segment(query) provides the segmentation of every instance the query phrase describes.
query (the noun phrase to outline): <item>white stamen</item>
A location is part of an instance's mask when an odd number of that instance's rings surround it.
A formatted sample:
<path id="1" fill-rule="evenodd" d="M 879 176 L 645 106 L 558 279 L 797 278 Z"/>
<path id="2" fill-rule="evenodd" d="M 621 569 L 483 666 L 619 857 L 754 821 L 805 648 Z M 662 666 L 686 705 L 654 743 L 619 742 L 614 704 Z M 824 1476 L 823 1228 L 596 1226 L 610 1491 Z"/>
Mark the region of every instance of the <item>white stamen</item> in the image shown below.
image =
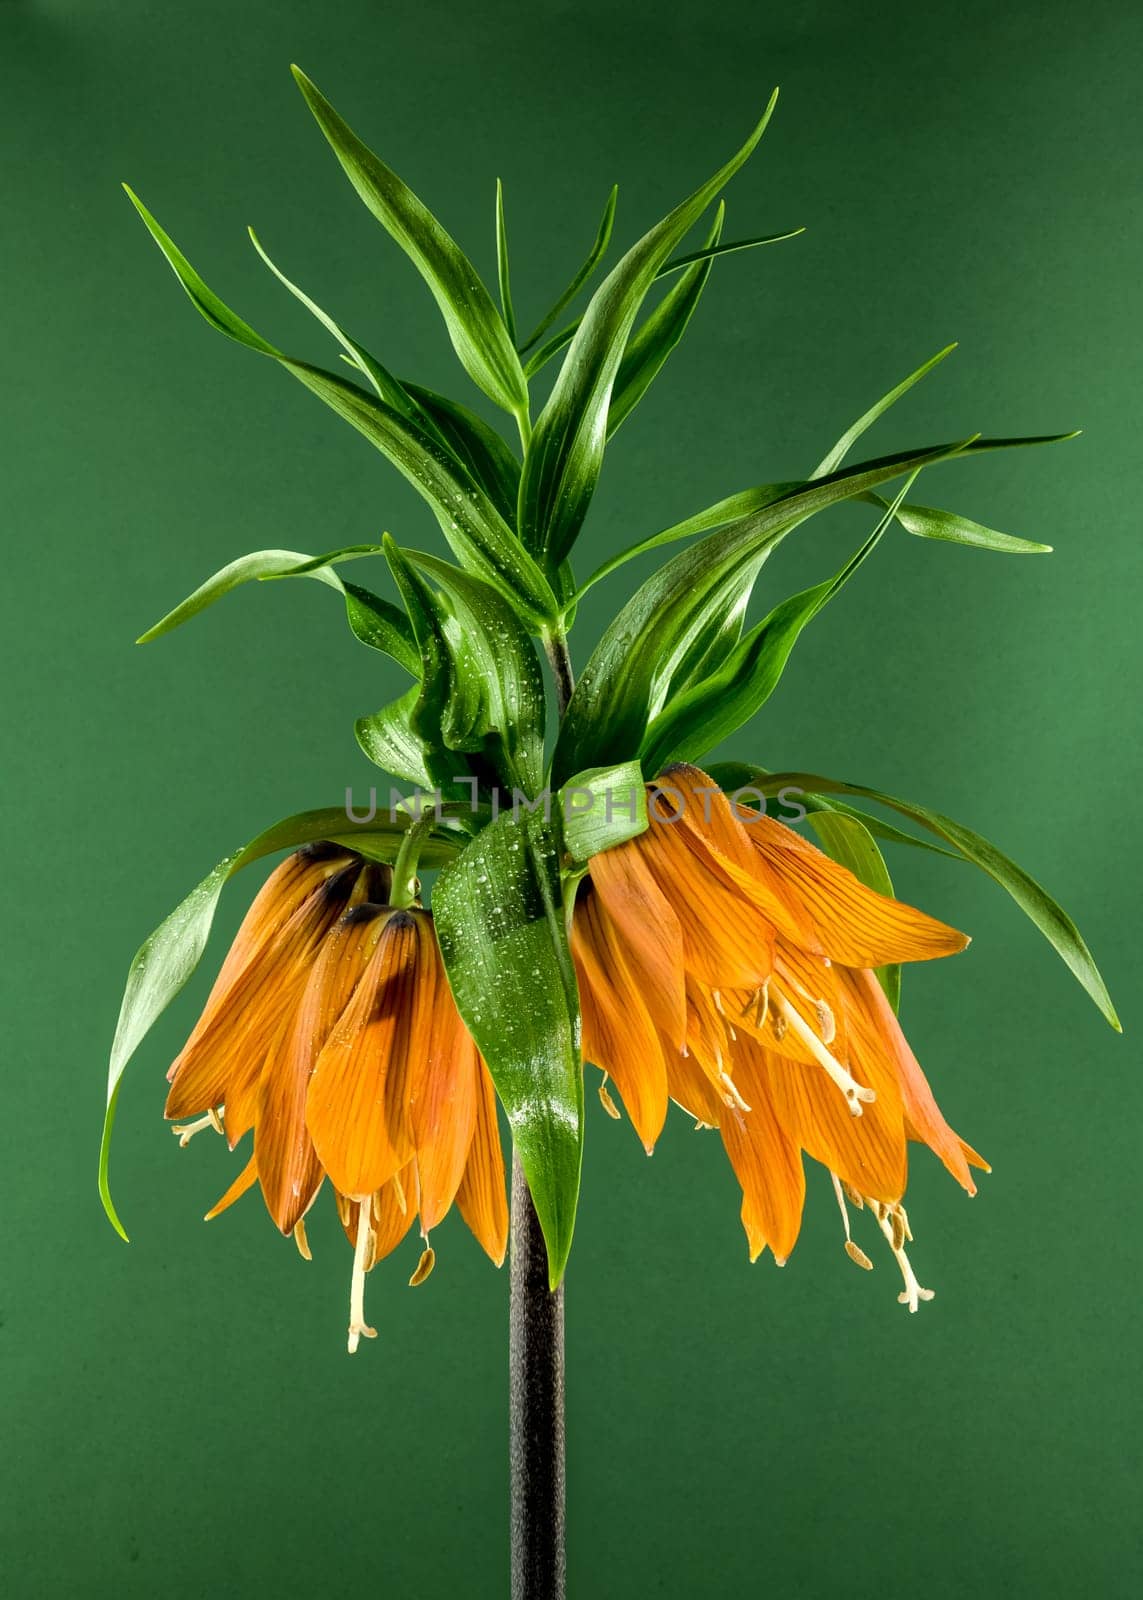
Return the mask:
<path id="1" fill-rule="evenodd" d="M 836 1060 L 794 1009 L 783 997 L 779 996 L 777 1002 L 779 1013 L 843 1093 L 853 1116 L 861 1116 L 863 1103 L 873 1103 L 876 1099 L 875 1091 L 857 1083 L 846 1067 Z"/>
<path id="2" fill-rule="evenodd" d="M 851 1238 L 848 1212 L 845 1202 L 846 1198 L 841 1182 L 837 1174 L 831 1171 L 830 1174 L 836 1198 L 842 1218 L 845 1235 L 845 1250 L 850 1259 L 865 1270 L 872 1270 L 872 1263 L 866 1254 Z"/>
<path id="3" fill-rule="evenodd" d="M 906 1235 L 907 1221 L 898 1221 L 898 1228 L 894 1228 L 894 1219 L 900 1216 L 899 1208 L 890 1209 L 882 1207 L 878 1218 L 879 1225 L 889 1244 L 903 1277 L 905 1288 L 898 1296 L 899 1303 L 907 1305 L 911 1313 L 916 1313 L 920 1301 L 931 1301 L 934 1297 L 934 1291 L 922 1287 L 918 1281 L 903 1247 L 899 1247 L 894 1240 Z"/>
<path id="4" fill-rule="evenodd" d="M 224 1130 L 219 1110 L 212 1107 L 205 1115 L 189 1123 L 173 1126 L 171 1131 L 178 1138 L 180 1148 L 185 1148 L 196 1134 L 208 1128 L 213 1128 L 216 1133 L 223 1134 Z"/>
<path id="5" fill-rule="evenodd" d="M 359 1200 L 357 1235 L 352 1273 L 350 1315 L 347 1349 L 350 1354 L 356 1353 L 360 1336 L 377 1338 L 376 1330 L 367 1324 L 364 1317 L 364 1292 L 367 1257 L 371 1254 L 370 1239 L 370 1200 L 367 1195 Z"/>

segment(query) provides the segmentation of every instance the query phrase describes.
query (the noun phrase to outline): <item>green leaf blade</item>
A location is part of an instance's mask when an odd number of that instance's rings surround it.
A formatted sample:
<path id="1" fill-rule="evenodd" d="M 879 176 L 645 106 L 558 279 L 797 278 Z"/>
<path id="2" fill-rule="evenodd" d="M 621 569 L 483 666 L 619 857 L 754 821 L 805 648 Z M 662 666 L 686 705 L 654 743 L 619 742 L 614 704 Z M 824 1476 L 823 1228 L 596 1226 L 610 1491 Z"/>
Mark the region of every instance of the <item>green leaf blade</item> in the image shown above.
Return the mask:
<path id="1" fill-rule="evenodd" d="M 561 894 L 558 849 L 552 827 L 539 814 L 522 811 L 503 814 L 479 834 L 460 857 L 442 872 L 433 893 L 433 910 L 443 959 L 456 1003 L 486 1062 L 509 1121 L 547 1245 L 551 1286 L 559 1285 L 570 1249 L 578 1200 L 583 1141 L 583 1085 L 580 1059 L 578 993 L 568 945 Z"/>
<path id="2" fill-rule="evenodd" d="M 641 400 L 683 336 L 701 298 L 713 266 L 713 256 L 700 254 L 699 260 L 687 268 L 679 282 L 672 287 L 628 341 L 614 382 L 607 415 L 607 438 L 611 438 Z M 710 250 L 719 243 L 725 216 L 725 203 L 720 201 L 703 249 Z"/>
<path id="3" fill-rule="evenodd" d="M 473 380 L 494 403 L 514 414 L 527 404 L 527 386 L 519 360 L 505 324 L 471 262 L 420 199 L 356 135 L 302 70 L 294 65 L 292 73 L 316 121 L 361 200 L 414 263 L 438 305 L 458 359 Z"/>
<path id="4" fill-rule="evenodd" d="M 525 352 L 539 341 L 594 273 L 595 269 L 606 253 L 611 238 L 617 202 L 618 186 L 614 185 L 610 191 L 595 238 L 587 256 L 565 290 L 533 331 L 520 347 L 521 353 Z M 574 327 L 568 335 L 569 340 Z"/>
<path id="5" fill-rule="evenodd" d="M 606 440 L 606 418 L 615 379 L 637 312 L 658 271 L 678 243 L 753 151 L 764 131 L 776 102 L 775 97 L 745 143 L 719 171 L 632 247 L 595 292 L 574 337 L 549 400 L 539 418 L 527 452 L 521 484 L 519 530 L 522 540 L 548 570 L 554 570 L 566 558 L 583 522 L 600 473 Z"/>

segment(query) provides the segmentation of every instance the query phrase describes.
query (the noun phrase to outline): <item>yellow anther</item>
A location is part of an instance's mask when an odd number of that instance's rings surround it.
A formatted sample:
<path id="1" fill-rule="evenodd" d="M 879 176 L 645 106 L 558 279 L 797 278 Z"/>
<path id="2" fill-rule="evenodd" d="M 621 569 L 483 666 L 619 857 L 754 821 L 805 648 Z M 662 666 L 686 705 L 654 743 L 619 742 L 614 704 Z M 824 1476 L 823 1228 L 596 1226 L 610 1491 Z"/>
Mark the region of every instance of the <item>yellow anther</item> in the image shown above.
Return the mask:
<path id="1" fill-rule="evenodd" d="M 851 1239 L 846 1239 L 845 1248 L 847 1254 L 857 1265 L 866 1270 L 873 1270 L 873 1263 L 861 1248 Z"/>
<path id="2" fill-rule="evenodd" d="M 435 1265 L 435 1252 L 432 1247 L 426 1246 L 421 1255 L 417 1266 L 409 1281 L 409 1287 L 417 1287 L 424 1283 L 432 1272 Z"/>
<path id="3" fill-rule="evenodd" d="M 599 1084 L 598 1089 L 599 1098 L 605 1112 L 614 1120 L 621 1120 L 621 1114 L 606 1086 L 606 1079 Z"/>

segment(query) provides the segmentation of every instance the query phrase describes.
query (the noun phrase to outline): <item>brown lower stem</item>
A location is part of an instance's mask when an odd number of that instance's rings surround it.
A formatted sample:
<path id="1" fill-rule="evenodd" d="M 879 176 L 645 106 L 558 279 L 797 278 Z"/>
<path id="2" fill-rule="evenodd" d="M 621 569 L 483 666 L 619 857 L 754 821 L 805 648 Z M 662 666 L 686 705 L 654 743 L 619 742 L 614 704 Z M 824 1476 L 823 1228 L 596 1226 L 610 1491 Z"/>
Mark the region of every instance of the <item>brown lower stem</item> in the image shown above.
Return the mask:
<path id="1" fill-rule="evenodd" d="M 541 1228 L 519 1158 L 514 1156 L 511 1199 L 510 1308 L 510 1352 L 511 1600 L 564 1600 L 566 1583 L 565 1534 L 564 1312 L 562 1284 L 554 1293 L 549 1287 L 547 1252 Z"/>

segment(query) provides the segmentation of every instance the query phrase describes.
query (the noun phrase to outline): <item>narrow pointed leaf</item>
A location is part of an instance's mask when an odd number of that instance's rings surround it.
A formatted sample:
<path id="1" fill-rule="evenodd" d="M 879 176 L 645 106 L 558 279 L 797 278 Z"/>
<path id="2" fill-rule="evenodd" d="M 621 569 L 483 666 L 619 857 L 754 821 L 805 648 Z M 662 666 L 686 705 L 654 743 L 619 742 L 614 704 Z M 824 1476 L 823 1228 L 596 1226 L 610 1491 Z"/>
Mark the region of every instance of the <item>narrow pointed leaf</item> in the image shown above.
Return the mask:
<path id="1" fill-rule="evenodd" d="M 655 274 L 655 280 L 668 276 L 693 264 L 713 260 L 722 256 L 792 239 L 804 232 L 804 228 L 796 228 L 774 234 L 714 245 L 673 258 L 662 265 Z M 530 378 L 540 371 L 554 355 L 570 343 L 583 319 L 580 315 L 547 340 L 525 363 L 525 375 Z"/>
<path id="2" fill-rule="evenodd" d="M 466 406 L 408 380 L 402 380 L 402 386 L 413 399 L 473 482 L 486 494 L 507 525 L 511 526 L 515 520 L 521 468 L 520 463 L 500 434 Z"/>
<path id="3" fill-rule="evenodd" d="M 362 587 L 345 584 L 327 563 L 345 553 L 336 551 L 325 557 L 311 558 L 300 552 L 284 550 L 255 551 L 228 564 L 138 638 L 137 643 L 147 643 L 175 629 L 236 588 L 252 580 L 301 575 L 317 579 L 344 595 L 347 619 L 352 632 L 362 642 L 393 657 L 403 668 L 415 674 L 420 667 L 408 619 L 399 609 Z"/>
<path id="4" fill-rule="evenodd" d="M 300 68 L 292 68 L 294 76 L 314 116 L 359 197 L 413 261 L 437 303 L 459 360 L 471 377 L 489 398 L 511 413 L 527 405 L 527 388 L 520 362 L 504 322 L 470 261 L 423 203 L 394 172 L 364 145 Z"/>
<path id="5" fill-rule="evenodd" d="M 509 1122 L 547 1244 L 551 1285 L 559 1284 L 570 1248 L 578 1196 L 582 1153 L 583 1095 L 577 988 L 567 942 L 556 835 L 540 812 L 506 812 L 480 832 L 459 858 L 442 870 L 432 895 L 436 929 L 450 984 L 459 1009 L 486 1062 Z"/>
<path id="6" fill-rule="evenodd" d="M 517 335 L 515 317 L 512 303 L 507 235 L 503 199 L 503 190 L 501 180 L 497 178 L 496 195 L 496 231 L 498 282 L 503 320 L 510 340 L 515 344 Z"/>
<path id="7" fill-rule="evenodd" d="M 558 785 L 579 769 L 624 760 L 640 748 L 649 722 L 661 711 L 676 671 L 705 631 L 741 605 L 743 593 L 775 546 L 793 529 L 819 511 L 920 468 L 965 453 L 973 441 L 959 442 L 867 462 L 796 490 L 700 541 L 675 557 L 643 584 L 606 630 L 583 671 L 564 718 L 553 759 L 553 779 Z"/>
<path id="8" fill-rule="evenodd" d="M 379 814 L 368 823 L 353 824 L 343 808 L 327 808 L 298 814 L 279 822 L 219 863 L 140 947 L 130 967 L 110 1057 L 106 1111 L 99 1158 L 98 1187 L 106 1213 L 122 1238 L 128 1238 L 109 1192 L 110 1143 L 123 1071 L 150 1028 L 194 972 L 205 948 L 220 895 L 227 881 L 245 865 L 276 852 L 320 840 L 344 842 L 374 859 L 394 860 L 410 819 Z M 420 859 L 427 866 L 441 866 L 454 857 L 462 840 L 451 838 L 446 823 L 429 835 Z"/>
<path id="9" fill-rule="evenodd" d="M 283 273 L 270 257 L 260 242 L 253 228 L 249 228 L 248 233 L 257 252 L 264 263 L 283 285 L 332 335 L 342 348 L 342 359 L 368 380 L 378 398 L 411 421 L 447 448 L 447 441 L 436 429 L 430 416 L 413 398 L 404 386 L 374 357 L 343 330 L 338 323 L 303 290 Z"/>
<path id="10" fill-rule="evenodd" d="M 554 782 L 562 782 L 580 768 L 629 758 L 631 750 L 639 748 L 649 721 L 661 711 L 681 662 L 693 656 L 695 644 L 716 621 L 731 614 L 773 548 L 796 527 L 826 507 L 863 496 L 887 482 L 943 460 L 977 455 L 1003 448 L 1058 442 L 1073 434 L 1009 439 L 971 439 L 868 461 L 790 491 L 680 553 L 643 584 L 604 633 L 578 683 L 562 725 L 553 761 Z"/>
<path id="11" fill-rule="evenodd" d="M 806 773 L 769 773 L 760 768 L 737 767 L 737 772 L 752 771 L 755 776 L 745 779 L 765 793 L 776 794 L 781 787 L 796 788 L 811 793 L 848 795 L 871 800 L 913 820 L 951 845 L 960 857 L 974 864 L 999 883 L 1046 938 L 1113 1028 L 1122 1030 L 1111 999 L 1089 949 L 1072 919 L 1037 882 L 981 835 L 943 815 L 913 802 L 904 801 L 867 787 Z"/>
<path id="12" fill-rule="evenodd" d="M 708 532 L 736 521 L 777 501 L 804 486 L 802 480 L 756 486 L 725 498 L 689 517 L 633 544 L 601 564 L 579 588 L 578 595 L 582 596 L 594 585 L 626 563 L 660 546 Z"/>
<path id="13" fill-rule="evenodd" d="M 812 472 L 811 480 L 825 477 L 837 470 L 854 444 L 891 406 L 958 347 L 954 342 L 929 359 L 880 399 L 849 427 Z"/>
<path id="14" fill-rule="evenodd" d="M 613 386 L 635 318 L 659 268 L 753 150 L 765 128 L 774 105 L 774 99 L 744 145 L 729 162 L 629 250 L 592 297 L 528 447 L 521 484 L 519 532 L 525 544 L 551 572 L 564 560 L 577 536 L 599 477 L 605 443 L 607 414 Z"/>
<path id="15" fill-rule="evenodd" d="M 607 438 L 611 438 L 641 399 L 682 337 L 698 305 L 712 268 L 713 256 L 699 252 L 699 257 L 629 338 L 614 384 L 607 416 Z M 718 244 L 725 215 L 725 203 L 720 201 L 704 247 L 707 252 Z"/>
<path id="16" fill-rule="evenodd" d="M 855 817 L 831 811 L 818 811 L 811 814 L 809 820 L 826 854 L 853 873 L 867 887 L 884 896 L 894 897 L 893 883 L 883 857 L 870 831 Z M 901 989 L 901 964 L 888 964 L 874 970 L 895 1014 L 899 1012 Z"/>
<path id="17" fill-rule="evenodd" d="M 618 188 L 614 185 L 608 197 L 595 239 L 584 261 L 565 290 L 528 338 L 520 347 L 521 353 L 525 352 L 540 340 L 591 277 L 609 245 L 612 232 L 617 201 Z"/>
<path id="18" fill-rule="evenodd" d="M 336 375 L 284 355 L 255 332 L 214 294 L 137 197 L 127 192 L 196 308 L 216 329 L 256 352 L 272 357 L 377 447 L 430 504 L 452 549 L 466 566 L 479 572 L 506 593 L 537 628 L 558 609 L 549 585 L 486 493 L 474 484 L 445 448 L 408 415 Z"/>
<path id="19" fill-rule="evenodd" d="M 647 771 L 656 773 L 672 760 L 699 761 L 702 756 L 750 719 L 773 693 L 802 630 L 841 589 L 876 548 L 915 477 L 914 472 L 861 548 L 835 576 L 782 602 L 732 649 L 715 671 L 676 695 L 670 693 L 665 708 L 649 726 L 639 753 Z"/>
<path id="20" fill-rule="evenodd" d="M 1052 546 L 1023 539 L 987 528 L 955 513 L 905 502 L 896 511 L 896 521 L 905 531 L 917 537 L 962 544 L 1003 553 L 1016 554 L 1051 553 Z M 887 503 L 879 496 L 872 494 L 864 498 L 870 503 L 884 507 Z"/>

